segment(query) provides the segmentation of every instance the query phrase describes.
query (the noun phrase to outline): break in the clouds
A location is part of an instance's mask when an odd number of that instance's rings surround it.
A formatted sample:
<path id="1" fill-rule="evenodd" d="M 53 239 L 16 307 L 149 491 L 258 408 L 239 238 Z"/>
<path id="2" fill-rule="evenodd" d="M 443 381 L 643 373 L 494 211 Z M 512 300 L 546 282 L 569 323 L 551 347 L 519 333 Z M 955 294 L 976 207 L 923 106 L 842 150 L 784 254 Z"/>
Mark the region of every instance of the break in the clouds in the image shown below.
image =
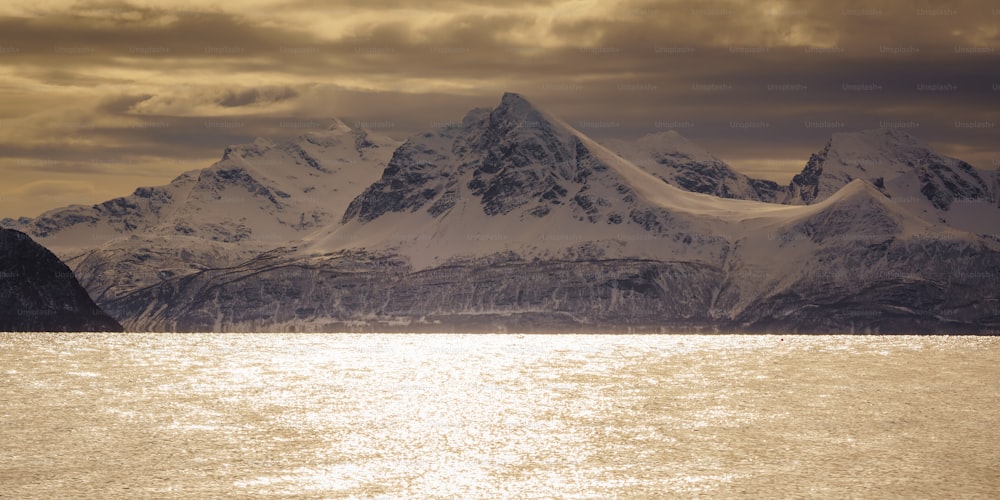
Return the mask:
<path id="1" fill-rule="evenodd" d="M 437 0 L 417 4 L 384 0 L 333 5 L 321 0 L 249 0 L 228 6 L 205 6 L 193 0 L 131 2 L 35 0 L 7 2 L 0 6 L 0 103 L 0 216 L 30 215 L 67 203 L 89 203 L 130 192 L 137 185 L 162 184 L 181 171 L 207 166 L 230 143 L 303 132 L 287 123 L 323 124 L 334 116 L 399 137 L 459 118 L 471 107 L 494 105 L 504 90 L 518 91 L 595 137 L 626 137 L 675 128 L 747 173 L 786 181 L 833 132 L 903 125 L 944 151 L 990 170 L 1000 163 L 996 108 L 1000 79 L 995 71 L 1000 53 L 1000 8 L 983 2 L 607 1 L 574 0 L 485 2 Z"/>

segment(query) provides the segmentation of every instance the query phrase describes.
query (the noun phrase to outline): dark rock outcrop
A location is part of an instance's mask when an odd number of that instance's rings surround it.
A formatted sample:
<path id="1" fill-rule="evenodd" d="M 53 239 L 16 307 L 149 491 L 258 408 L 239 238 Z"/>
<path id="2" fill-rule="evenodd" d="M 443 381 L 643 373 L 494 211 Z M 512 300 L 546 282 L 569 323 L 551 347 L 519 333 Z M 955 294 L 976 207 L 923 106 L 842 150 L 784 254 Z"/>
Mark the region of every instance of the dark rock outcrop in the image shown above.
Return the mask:
<path id="1" fill-rule="evenodd" d="M 79 283 L 70 269 L 51 252 L 20 231 L 5 229 L 0 229 L 0 331 L 123 331 L 122 326 L 98 307 Z"/>

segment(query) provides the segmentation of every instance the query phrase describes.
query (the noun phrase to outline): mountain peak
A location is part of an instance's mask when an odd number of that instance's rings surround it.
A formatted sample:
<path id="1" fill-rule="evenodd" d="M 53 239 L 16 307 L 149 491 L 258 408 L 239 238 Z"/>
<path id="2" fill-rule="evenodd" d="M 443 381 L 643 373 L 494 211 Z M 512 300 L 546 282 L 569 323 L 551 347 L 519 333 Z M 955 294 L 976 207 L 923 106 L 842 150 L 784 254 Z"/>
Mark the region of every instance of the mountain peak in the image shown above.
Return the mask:
<path id="1" fill-rule="evenodd" d="M 890 138 L 896 140 L 901 140 L 909 142 L 920 141 L 914 135 L 900 128 L 884 127 L 883 128 L 873 129 L 866 129 L 855 132 L 860 135 Z"/>
<path id="2" fill-rule="evenodd" d="M 495 108 L 491 114 L 491 124 L 496 124 L 504 122 L 519 122 L 521 126 L 536 126 L 546 120 L 542 112 L 535 107 L 530 101 L 519 94 L 506 92 L 503 96 L 499 105 Z"/>
<path id="3" fill-rule="evenodd" d="M 639 138 L 636 142 L 640 144 L 646 144 L 651 146 L 656 145 L 663 147 L 671 146 L 675 148 L 684 149 L 693 149 L 699 152 L 707 154 L 704 149 L 686 137 L 674 130 L 669 130 L 657 132 L 649 133 Z"/>
<path id="4" fill-rule="evenodd" d="M 674 130 L 666 130 L 647 134 L 635 140 L 607 139 L 604 144 L 627 160 L 668 184 L 690 192 L 709 194 L 720 197 L 765 201 L 776 201 L 784 196 L 783 189 L 774 182 L 750 178 L 736 171 L 696 143 Z"/>
<path id="5" fill-rule="evenodd" d="M 340 119 L 336 117 L 332 119 L 332 123 L 327 129 L 328 131 L 335 132 L 339 131 L 342 132 L 350 132 L 354 129 L 348 125 Z"/>
<path id="6" fill-rule="evenodd" d="M 885 194 L 881 192 L 871 183 L 863 179 L 857 178 L 849 182 L 839 190 L 824 201 L 828 203 L 840 200 L 844 200 L 862 197 L 870 197 L 881 200 L 886 199 Z"/>
<path id="7" fill-rule="evenodd" d="M 608 141 L 618 150 L 624 152 L 624 157 L 644 168 L 652 167 L 656 170 L 660 170 L 659 166 L 667 166 L 672 169 L 685 165 L 700 171 L 708 164 L 721 164 L 722 162 L 712 155 L 702 147 L 675 131 L 670 130 L 647 134 L 633 141 Z"/>
<path id="8" fill-rule="evenodd" d="M 801 173 L 794 177 L 789 187 L 785 203 L 815 203 L 829 197 L 856 179 L 863 179 L 873 184 L 881 192 L 894 200 L 905 200 L 905 206 L 921 216 L 935 221 L 944 220 L 943 212 L 950 211 L 954 201 L 988 200 L 992 197 L 990 185 L 977 170 L 966 162 L 937 153 L 930 146 L 906 131 L 890 128 L 834 133 L 823 150 L 813 155 Z M 952 225 L 972 231 L 982 229 L 977 217 L 956 215 L 947 218 Z M 962 212 L 967 203 L 957 211 Z"/>
<path id="9" fill-rule="evenodd" d="M 688 139 L 675 130 L 672 129 L 664 131 L 651 133 L 646 135 L 653 136 L 659 136 L 666 137 L 681 138 L 685 140 Z"/>
<path id="10" fill-rule="evenodd" d="M 511 92 L 504 92 L 501 100 L 501 104 L 506 104 L 514 103 L 519 101 L 524 100 L 523 96 L 517 93 Z"/>

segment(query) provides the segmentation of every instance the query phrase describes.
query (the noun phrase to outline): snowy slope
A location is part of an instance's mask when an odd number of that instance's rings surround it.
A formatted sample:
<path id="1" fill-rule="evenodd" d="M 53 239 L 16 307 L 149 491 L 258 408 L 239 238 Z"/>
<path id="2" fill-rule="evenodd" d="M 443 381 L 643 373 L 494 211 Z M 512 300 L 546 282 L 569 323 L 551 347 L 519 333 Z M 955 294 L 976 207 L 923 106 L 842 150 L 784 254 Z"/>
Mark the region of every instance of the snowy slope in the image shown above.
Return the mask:
<path id="1" fill-rule="evenodd" d="M 813 155 L 802 172 L 792 179 L 785 202 L 792 204 L 809 204 L 825 199 L 855 179 L 864 179 L 874 184 L 895 203 L 918 216 L 954 227 L 983 234 L 995 233 L 1000 221 L 1000 213 L 995 202 L 998 195 L 986 172 L 981 172 L 963 161 L 938 154 L 917 138 L 903 131 L 894 129 L 878 129 L 851 133 L 835 133 L 822 151 Z"/>
<path id="2" fill-rule="evenodd" d="M 508 92 L 493 111 L 474 110 L 458 125 L 414 136 L 398 149 L 381 178 L 348 206 L 342 224 L 306 237 L 303 253 L 328 253 L 345 249 L 394 248 L 420 268 L 442 263 L 452 258 L 479 256 L 510 250 L 526 258 L 549 258 L 566 250 L 606 257 L 630 256 L 657 257 L 668 251 L 677 257 L 719 262 L 725 239 L 704 227 L 705 234 L 694 232 L 689 218 L 677 217 L 666 209 L 682 205 L 691 211 L 743 211 L 741 207 L 710 196 L 691 194 L 663 183 L 561 121 L 535 108 L 523 97 Z"/>
<path id="3" fill-rule="evenodd" d="M 489 115 L 478 109 L 465 118 L 462 125 L 414 136 L 398 150 L 380 180 L 354 200 L 345 212 L 344 223 L 306 237 L 299 252 L 319 254 L 348 249 L 391 248 L 410 258 L 418 268 L 456 258 L 511 250 L 527 258 L 549 255 L 577 246 L 600 247 L 603 255 L 649 258 L 688 258 L 718 263 L 727 241 L 759 233 L 761 228 L 816 213 L 819 209 L 722 198 L 690 192 L 658 181 L 654 176 L 601 145 L 559 119 L 537 109 L 520 95 L 508 93 Z"/>
<path id="4" fill-rule="evenodd" d="M 671 130 L 646 135 L 634 141 L 611 139 L 603 141 L 606 146 L 634 164 L 644 169 L 669 184 L 688 191 L 713 195 L 718 197 L 775 202 L 784 197 L 784 187 L 767 180 L 753 179 L 734 170 L 726 163 L 675 131 Z"/>
<path id="5" fill-rule="evenodd" d="M 206 268 L 234 264 L 281 245 L 339 219 L 350 200 L 377 178 L 399 142 L 364 130 L 354 130 L 338 121 L 329 131 L 309 133 L 280 145 L 259 137 L 254 143 L 227 147 L 220 161 L 205 169 L 186 172 L 166 186 L 137 189 L 134 194 L 92 206 L 75 206 L 52 210 L 32 220 L 16 224 L 69 263 L 97 301 L 159 282 L 168 277 L 190 274 Z"/>
<path id="6" fill-rule="evenodd" d="M 260 138 L 249 144 L 227 147 L 220 161 L 205 169 L 186 172 L 166 186 L 137 189 L 133 195 L 90 206 L 74 206 L 48 211 L 23 226 L 34 236 L 65 255 L 76 249 L 87 250 L 121 236 L 148 233 L 169 236 L 192 236 L 212 241 L 229 242 L 241 241 L 262 242 L 267 246 L 284 243 L 311 228 L 338 219 L 351 199 L 376 179 L 398 142 L 360 130 L 352 130 L 341 124 L 328 132 L 308 134 L 282 145 Z"/>

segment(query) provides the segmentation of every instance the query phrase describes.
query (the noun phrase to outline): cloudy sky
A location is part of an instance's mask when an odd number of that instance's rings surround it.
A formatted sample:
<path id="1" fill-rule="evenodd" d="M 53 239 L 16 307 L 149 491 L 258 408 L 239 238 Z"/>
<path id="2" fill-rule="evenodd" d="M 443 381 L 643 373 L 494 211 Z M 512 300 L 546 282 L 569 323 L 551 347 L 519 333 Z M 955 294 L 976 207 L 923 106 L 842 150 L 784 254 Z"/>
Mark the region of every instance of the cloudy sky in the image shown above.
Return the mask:
<path id="1" fill-rule="evenodd" d="M 184 170 L 206 167 L 220 157 L 225 146 L 263 136 L 278 138 L 325 125 L 333 116 L 400 138 L 440 123 L 458 120 L 471 107 L 495 105 L 505 90 L 516 91 L 595 137 L 630 137 L 675 128 L 745 173 L 786 182 L 833 132 L 892 126 L 905 127 L 943 152 L 990 170 L 1000 167 L 1000 4 L 983 1 L 721 1 L 509 0 L 494 2 L 450 0 L 401 1 L 251 0 L 217 3 L 194 0 L 77 1 L 67 0 L 5 0 L 0 11 L 0 217 L 28 216 L 71 203 L 91 203 L 130 193 L 136 186 L 164 184 Z"/>

